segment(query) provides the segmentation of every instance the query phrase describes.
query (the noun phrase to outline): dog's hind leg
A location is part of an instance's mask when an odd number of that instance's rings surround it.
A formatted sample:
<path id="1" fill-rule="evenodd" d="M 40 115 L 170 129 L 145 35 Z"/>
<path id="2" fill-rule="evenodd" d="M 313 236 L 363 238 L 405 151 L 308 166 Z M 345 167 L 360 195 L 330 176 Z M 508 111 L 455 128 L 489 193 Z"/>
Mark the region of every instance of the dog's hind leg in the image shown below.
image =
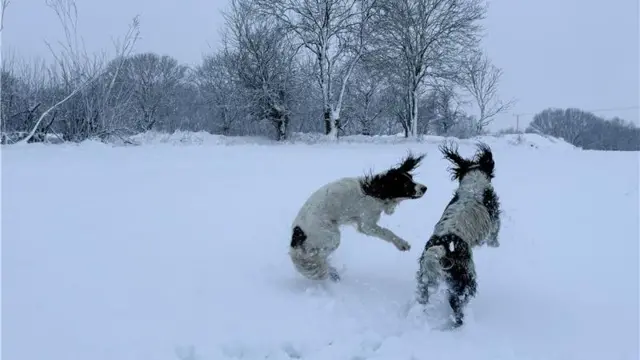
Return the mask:
<path id="1" fill-rule="evenodd" d="M 473 263 L 468 263 L 465 268 L 458 264 L 455 265 L 448 271 L 449 275 L 447 278 L 449 303 L 453 311 L 454 325 L 456 327 L 463 325 L 464 319 L 464 309 L 472 297 L 475 296 L 477 289 L 477 284 L 475 276 L 475 270 L 473 267 Z"/>
<path id="2" fill-rule="evenodd" d="M 313 254 L 305 253 L 297 249 L 291 249 L 289 254 L 296 270 L 305 277 L 312 280 L 323 280 L 330 278 L 331 268 L 328 264 L 327 258 L 319 254 Z"/>
<path id="3" fill-rule="evenodd" d="M 442 257 L 446 252 L 443 246 L 430 246 L 424 250 L 420 258 L 419 265 L 419 269 L 416 275 L 417 284 L 417 302 L 424 305 L 428 303 L 429 299 L 429 293 L 430 289 L 437 289 L 439 280 L 442 278 L 442 267 L 440 263 Z"/>
<path id="4" fill-rule="evenodd" d="M 328 257 L 339 245 L 340 239 L 340 234 L 336 231 L 323 231 L 322 236 L 315 235 L 310 237 L 300 228 L 296 226 L 293 231 L 292 240 L 289 254 L 294 265 L 297 271 L 308 279 L 315 280 L 322 280 L 329 279 L 333 281 L 339 281 L 340 277 L 337 270 L 329 264 Z M 322 242 L 317 240 L 322 238 Z"/>
<path id="5" fill-rule="evenodd" d="M 416 299 L 418 303 L 422 305 L 426 305 L 429 301 L 429 285 L 424 281 L 420 271 L 419 271 L 416 277 L 417 277 L 417 284 Z"/>
<path id="6" fill-rule="evenodd" d="M 336 268 L 332 266 L 330 266 L 329 265 L 328 270 L 329 279 L 334 282 L 338 282 L 342 279 L 341 278 Z"/>

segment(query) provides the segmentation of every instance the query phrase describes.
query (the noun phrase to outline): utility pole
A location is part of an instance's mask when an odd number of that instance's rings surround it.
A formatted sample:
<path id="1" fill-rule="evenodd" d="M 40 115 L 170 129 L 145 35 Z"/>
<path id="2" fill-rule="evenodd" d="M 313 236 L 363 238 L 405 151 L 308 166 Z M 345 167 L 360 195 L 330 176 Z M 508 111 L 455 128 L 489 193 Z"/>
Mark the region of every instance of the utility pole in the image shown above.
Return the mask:
<path id="1" fill-rule="evenodd" d="M 520 133 L 519 125 L 520 120 L 519 122 L 519 120 L 521 115 L 526 115 L 522 113 L 517 113 L 519 114 L 514 114 L 512 115 L 516 117 L 516 132 Z"/>

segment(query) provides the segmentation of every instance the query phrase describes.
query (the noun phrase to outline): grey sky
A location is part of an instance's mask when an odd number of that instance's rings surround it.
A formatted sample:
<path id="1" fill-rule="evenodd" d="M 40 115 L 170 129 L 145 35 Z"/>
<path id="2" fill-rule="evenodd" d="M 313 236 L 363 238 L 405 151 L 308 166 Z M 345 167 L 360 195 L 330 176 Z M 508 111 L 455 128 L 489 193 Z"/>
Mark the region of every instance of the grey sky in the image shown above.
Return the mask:
<path id="1" fill-rule="evenodd" d="M 498 128 L 515 125 L 515 118 L 511 113 L 525 113 L 520 122 L 529 122 L 531 115 L 548 107 L 576 107 L 589 110 L 638 106 L 640 97 L 638 0 L 493 0 L 486 21 L 487 34 L 484 44 L 494 63 L 504 70 L 500 94 L 504 98 L 516 97 L 519 101 L 514 109 L 496 120 L 493 127 Z M 184 63 L 197 64 L 203 54 L 218 46 L 220 39 L 219 32 L 223 24 L 220 9 L 226 5 L 226 1 L 202 0 L 112 0 L 108 1 L 76 0 L 79 14 L 79 28 L 89 51 L 112 50 L 111 39 L 123 35 L 134 15 L 140 14 L 142 36 L 137 46 L 136 51 L 151 51 L 171 55 Z M 13 0 L 5 16 L 2 46 L 3 57 L 9 54 L 21 57 L 42 57 L 50 60 L 50 53 L 43 40 L 54 42 L 61 39 L 62 31 L 54 12 L 46 6 L 45 0 Z M 595 113 L 607 117 L 618 116 L 640 125 L 638 108 Z"/>

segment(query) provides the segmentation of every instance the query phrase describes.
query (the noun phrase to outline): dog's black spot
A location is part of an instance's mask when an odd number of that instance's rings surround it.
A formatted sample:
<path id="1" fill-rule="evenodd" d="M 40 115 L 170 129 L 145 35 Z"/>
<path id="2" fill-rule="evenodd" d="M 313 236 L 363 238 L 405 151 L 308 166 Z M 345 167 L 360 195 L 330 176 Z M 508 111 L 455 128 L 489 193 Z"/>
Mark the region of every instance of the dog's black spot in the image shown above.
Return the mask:
<path id="1" fill-rule="evenodd" d="M 425 250 L 426 250 L 434 246 L 443 246 L 447 252 L 445 256 L 455 267 L 457 263 L 465 266 L 470 260 L 471 262 L 472 255 L 470 246 L 461 238 L 454 234 L 448 234 L 440 236 L 435 235 L 431 237 L 425 246 Z"/>
<path id="2" fill-rule="evenodd" d="M 436 246 L 443 246 L 446 251 L 446 253 L 440 262 L 445 274 L 445 280 L 448 286 L 448 296 L 450 305 L 453 311 L 456 324 L 461 326 L 464 316 L 463 311 L 468 302 L 477 293 L 477 283 L 474 272 L 469 268 L 472 263 L 472 251 L 469 245 L 461 238 L 454 234 L 448 234 L 441 236 L 432 236 L 425 246 L 425 251 L 431 247 Z"/>
<path id="3" fill-rule="evenodd" d="M 360 182 L 361 189 L 367 195 L 383 200 L 388 200 L 402 198 L 418 198 L 424 194 L 416 194 L 416 189 L 417 183 L 413 181 L 412 171 L 419 166 L 425 155 L 416 156 L 409 154 L 402 162 L 401 164 L 382 173 L 368 175 L 364 176 Z"/>
<path id="4" fill-rule="evenodd" d="M 499 199 L 497 195 L 493 189 L 487 187 L 483 193 L 483 204 L 486 208 L 492 221 L 494 221 L 499 218 L 500 212 L 500 204 Z"/>
<path id="5" fill-rule="evenodd" d="M 305 233 L 299 226 L 295 226 L 293 230 L 292 235 L 290 246 L 294 248 L 301 246 L 306 241 L 307 237 Z"/>

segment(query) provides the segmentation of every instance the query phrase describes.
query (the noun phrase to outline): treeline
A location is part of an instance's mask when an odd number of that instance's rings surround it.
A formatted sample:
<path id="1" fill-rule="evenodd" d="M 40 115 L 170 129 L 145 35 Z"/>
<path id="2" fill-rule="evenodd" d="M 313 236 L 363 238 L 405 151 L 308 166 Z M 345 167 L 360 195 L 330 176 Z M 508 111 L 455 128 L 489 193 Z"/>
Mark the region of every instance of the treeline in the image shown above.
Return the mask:
<path id="1" fill-rule="evenodd" d="M 3 58 L 1 112 L 3 142 L 9 143 L 33 133 L 28 141 L 40 141 L 46 136 L 55 136 L 65 141 L 120 138 L 150 130 L 166 131 L 185 130 L 230 135 L 261 135 L 283 140 L 292 132 L 322 132 L 332 137 L 347 134 L 395 134 L 402 131 L 407 137 L 430 133 L 464 138 L 482 133 L 495 116 L 509 108 L 513 102 L 502 102 L 497 95 L 501 71 L 492 64 L 479 45 L 487 9 L 484 0 L 232 0 L 230 10 L 225 13 L 224 37 L 218 51 L 203 56 L 202 62 L 196 66 L 188 66 L 167 55 L 134 52 L 141 25 L 136 17 L 116 47 L 115 56 L 109 59 L 87 52 L 75 27 L 77 10 L 72 0 L 46 0 L 59 18 L 66 38 L 61 45 L 50 47 L 56 59 L 52 64 L 24 62 L 16 58 Z M 474 108 L 471 113 L 462 108 Z"/>
<path id="2" fill-rule="evenodd" d="M 590 112 L 573 108 L 563 109 L 549 108 L 535 115 L 526 132 L 543 134 L 561 138 L 570 143 L 586 150 L 607 150 L 640 151 L 640 129 L 632 123 L 616 118 L 609 120 L 599 117 Z"/>

